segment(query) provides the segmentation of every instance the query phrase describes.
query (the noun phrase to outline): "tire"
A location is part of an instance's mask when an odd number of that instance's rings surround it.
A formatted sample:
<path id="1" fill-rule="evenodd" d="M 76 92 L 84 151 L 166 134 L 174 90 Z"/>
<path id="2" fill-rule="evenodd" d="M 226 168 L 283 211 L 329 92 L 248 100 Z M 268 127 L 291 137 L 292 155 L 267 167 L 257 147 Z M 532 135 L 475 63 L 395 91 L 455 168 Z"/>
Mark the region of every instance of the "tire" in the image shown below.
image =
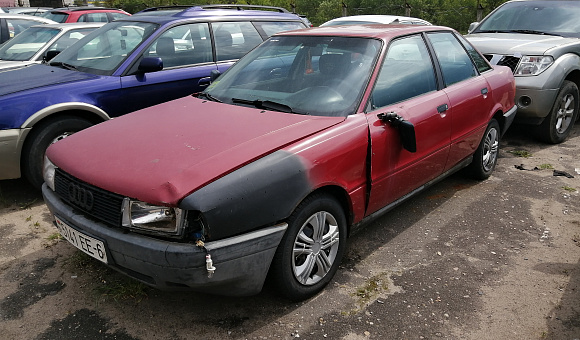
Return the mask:
<path id="1" fill-rule="evenodd" d="M 501 131 L 498 122 L 493 118 L 489 123 L 477 149 L 474 155 L 472 163 L 468 167 L 468 171 L 470 176 L 475 179 L 482 180 L 489 178 L 495 168 L 499 152 L 499 146 Z"/>
<path id="2" fill-rule="evenodd" d="M 565 80 L 559 91 L 550 114 L 547 116 L 539 127 L 538 134 L 539 139 L 547 143 L 556 144 L 561 143 L 567 138 L 571 131 L 578 116 L 579 106 L 579 91 L 577 86 L 574 82 Z"/>
<path id="3" fill-rule="evenodd" d="M 270 273 L 275 285 L 281 294 L 294 301 L 300 301 L 315 295 L 327 285 L 335 274 L 345 252 L 347 227 L 345 215 L 342 206 L 331 196 L 324 194 L 316 194 L 309 197 L 302 202 L 288 219 L 288 228 L 277 250 L 273 260 Z M 322 219 L 324 223 L 322 229 L 316 228 Z M 315 234 L 315 230 L 320 232 Z"/>
<path id="4" fill-rule="evenodd" d="M 85 119 L 70 116 L 54 119 L 44 122 L 34 127 L 27 139 L 22 152 L 22 171 L 23 175 L 35 188 L 40 189 L 44 181 L 42 176 L 44 156 L 47 148 L 52 144 L 74 133 L 94 125 Z"/>

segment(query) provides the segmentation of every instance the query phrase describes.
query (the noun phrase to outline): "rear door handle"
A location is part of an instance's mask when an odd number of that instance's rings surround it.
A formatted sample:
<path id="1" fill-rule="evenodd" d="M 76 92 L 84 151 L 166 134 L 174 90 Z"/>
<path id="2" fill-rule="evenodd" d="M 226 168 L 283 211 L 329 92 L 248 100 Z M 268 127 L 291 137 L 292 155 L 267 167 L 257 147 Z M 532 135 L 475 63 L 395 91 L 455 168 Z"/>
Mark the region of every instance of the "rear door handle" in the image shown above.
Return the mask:
<path id="1" fill-rule="evenodd" d="M 446 104 L 444 104 L 437 107 L 437 109 L 438 113 L 442 113 L 448 110 L 448 105 Z"/>
<path id="2" fill-rule="evenodd" d="M 487 95 L 488 93 L 488 88 L 484 88 L 482 89 L 481 90 L 481 94 L 483 95 Z"/>

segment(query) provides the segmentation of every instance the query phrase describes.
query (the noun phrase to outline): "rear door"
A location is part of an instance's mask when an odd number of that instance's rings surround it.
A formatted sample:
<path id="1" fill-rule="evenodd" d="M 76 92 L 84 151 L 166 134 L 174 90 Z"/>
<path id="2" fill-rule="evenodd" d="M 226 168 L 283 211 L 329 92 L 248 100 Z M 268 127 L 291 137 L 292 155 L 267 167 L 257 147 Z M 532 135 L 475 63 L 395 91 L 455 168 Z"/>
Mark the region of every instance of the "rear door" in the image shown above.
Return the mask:
<path id="1" fill-rule="evenodd" d="M 438 84 L 432 57 L 422 35 L 418 34 L 397 39 L 391 43 L 373 90 L 367 118 L 369 124 L 371 145 L 371 165 L 370 174 L 371 188 L 367 215 L 376 211 L 440 175 L 444 170 L 449 151 L 451 118 L 449 114 L 450 102 L 445 92 L 438 89 Z M 415 125 L 417 152 L 411 152 L 404 149 L 401 143 L 399 131 L 393 125 L 378 118 L 378 114 L 392 112 Z"/>
<path id="2" fill-rule="evenodd" d="M 462 44 L 454 33 L 448 32 L 428 32 L 427 36 L 432 46 L 440 65 L 445 87 L 444 91 L 447 95 L 452 108 L 451 115 L 451 144 L 450 155 L 446 170 L 451 168 L 464 159 L 471 155 L 477 148 L 491 116 L 493 105 L 493 100 L 490 93 L 491 89 L 487 81 L 479 72 L 491 69 L 484 61 L 480 61 L 477 68 L 465 47 L 472 46 Z M 474 49 L 472 53 L 478 54 Z"/>

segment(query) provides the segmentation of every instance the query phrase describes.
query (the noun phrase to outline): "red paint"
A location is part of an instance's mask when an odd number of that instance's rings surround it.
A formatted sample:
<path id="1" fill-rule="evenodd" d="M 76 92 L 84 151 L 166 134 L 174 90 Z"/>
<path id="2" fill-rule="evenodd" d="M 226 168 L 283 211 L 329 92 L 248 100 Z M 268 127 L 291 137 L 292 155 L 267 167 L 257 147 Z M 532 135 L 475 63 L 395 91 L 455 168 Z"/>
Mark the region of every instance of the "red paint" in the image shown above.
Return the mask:
<path id="1" fill-rule="evenodd" d="M 185 195 L 214 180 L 262 156 L 309 135 L 341 122 L 345 118 L 337 117 L 315 117 L 275 112 L 205 101 L 191 97 L 186 97 L 129 114 L 98 125 L 71 136 L 58 143 L 58 148 L 49 148 L 47 153 L 51 160 L 72 175 L 98 187 L 130 197 L 156 204 L 176 205 Z"/>

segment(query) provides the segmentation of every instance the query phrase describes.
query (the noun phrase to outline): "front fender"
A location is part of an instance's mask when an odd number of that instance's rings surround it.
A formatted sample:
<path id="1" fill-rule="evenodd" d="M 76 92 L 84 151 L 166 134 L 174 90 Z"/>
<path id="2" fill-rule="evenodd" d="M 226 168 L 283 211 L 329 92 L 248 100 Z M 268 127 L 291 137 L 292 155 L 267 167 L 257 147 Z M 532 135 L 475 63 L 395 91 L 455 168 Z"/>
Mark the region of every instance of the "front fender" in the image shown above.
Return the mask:
<path id="1" fill-rule="evenodd" d="M 298 156 L 286 151 L 280 150 L 253 162 L 222 177 L 187 196 L 181 201 L 180 208 L 202 212 L 209 239 L 216 240 L 236 235 L 283 220 L 289 216 L 298 204 L 302 200 L 313 190 L 308 178 L 307 169 Z"/>
<path id="2" fill-rule="evenodd" d="M 34 126 L 38 122 L 46 117 L 59 112 L 75 110 L 76 111 L 82 111 L 89 112 L 94 114 L 103 121 L 111 119 L 111 118 L 105 111 L 98 107 L 94 105 L 86 103 L 80 102 L 67 102 L 65 103 L 60 103 L 48 106 L 38 111 L 29 117 L 22 123 L 21 128 L 28 128 Z"/>

